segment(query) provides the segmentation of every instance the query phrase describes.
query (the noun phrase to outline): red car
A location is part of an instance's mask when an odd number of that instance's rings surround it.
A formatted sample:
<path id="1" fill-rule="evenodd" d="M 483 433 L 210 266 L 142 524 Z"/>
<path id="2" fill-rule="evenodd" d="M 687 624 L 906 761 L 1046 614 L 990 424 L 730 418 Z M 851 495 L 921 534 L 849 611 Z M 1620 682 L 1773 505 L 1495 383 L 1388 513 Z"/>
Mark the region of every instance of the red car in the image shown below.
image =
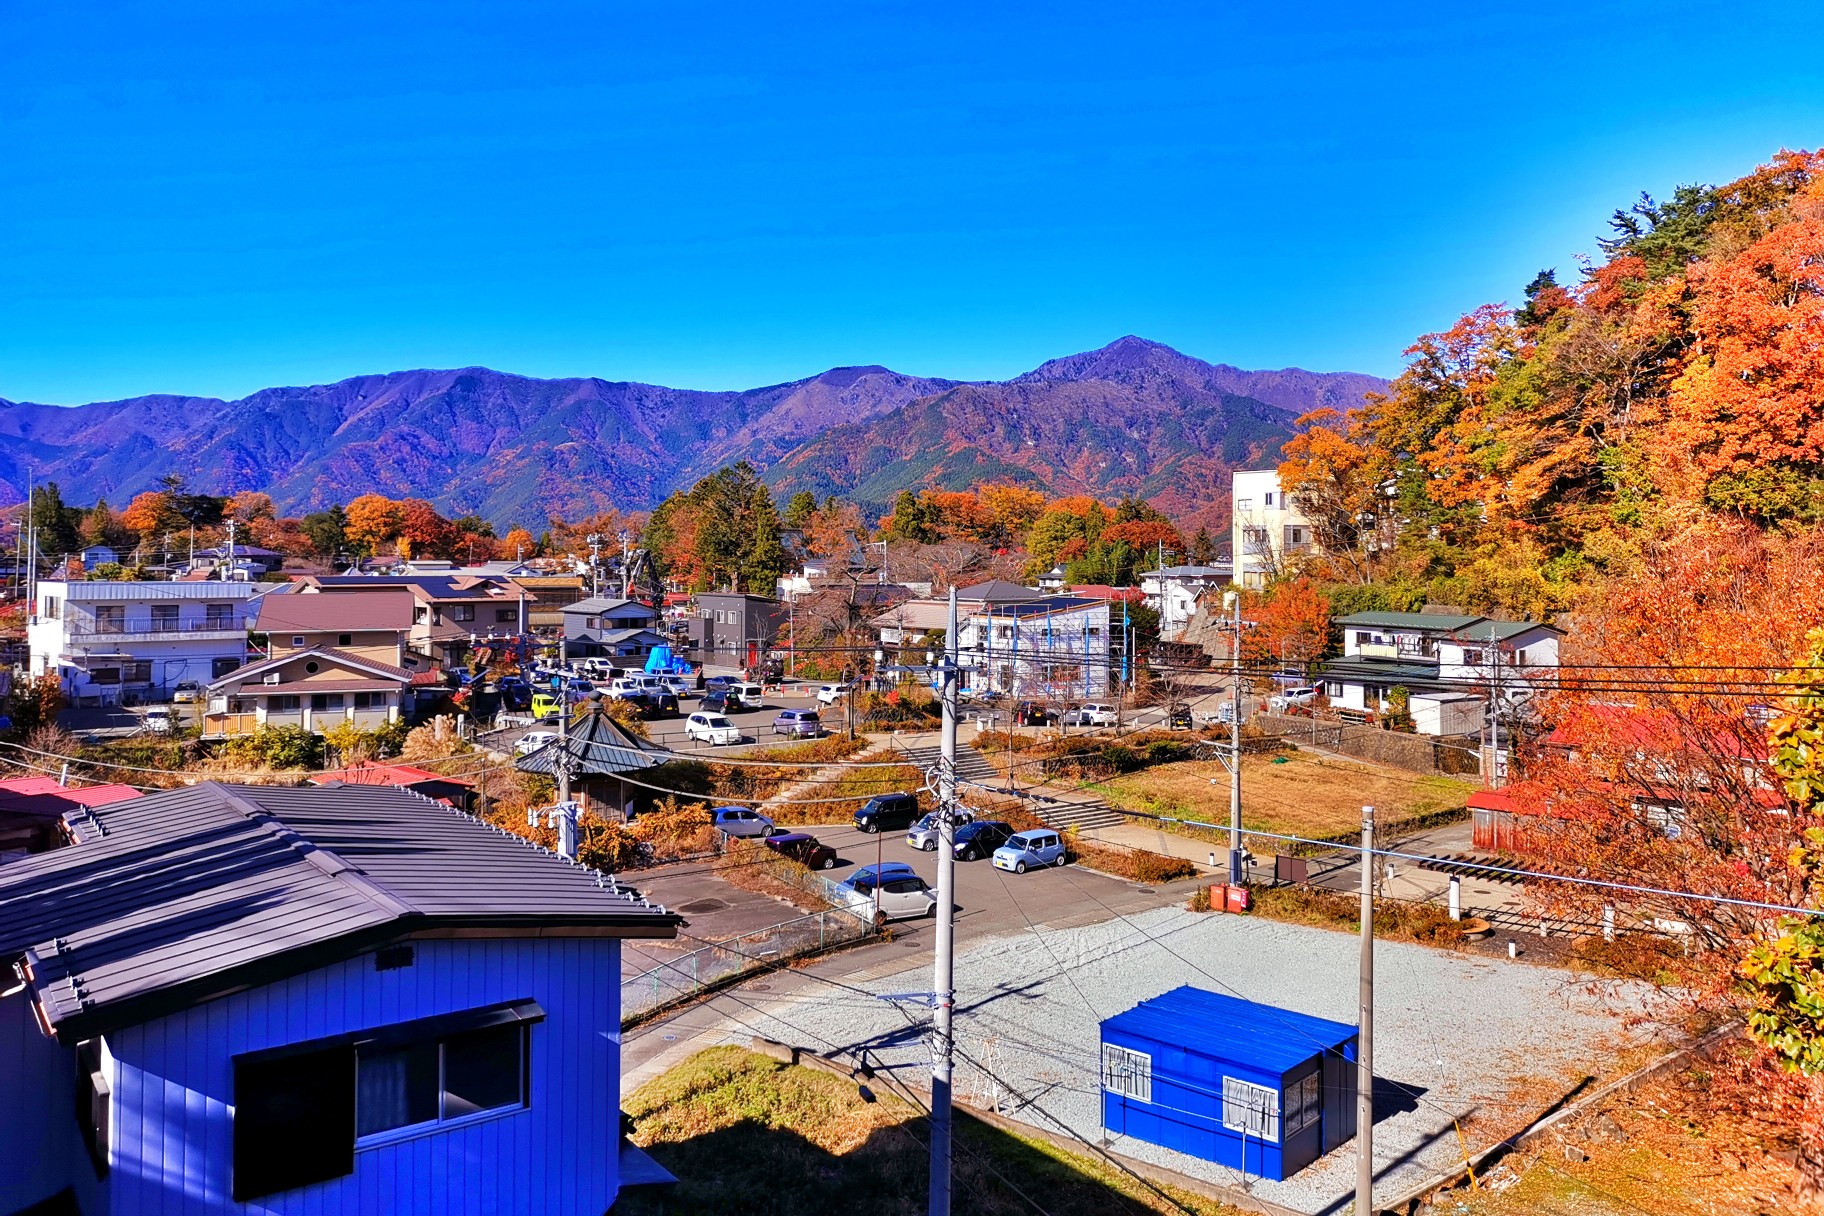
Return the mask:
<path id="1" fill-rule="evenodd" d="M 795 860 L 809 868 L 827 870 L 835 867 L 838 857 L 836 851 L 808 834 L 800 833 L 782 833 L 765 838 L 763 842 L 767 847 Z"/>

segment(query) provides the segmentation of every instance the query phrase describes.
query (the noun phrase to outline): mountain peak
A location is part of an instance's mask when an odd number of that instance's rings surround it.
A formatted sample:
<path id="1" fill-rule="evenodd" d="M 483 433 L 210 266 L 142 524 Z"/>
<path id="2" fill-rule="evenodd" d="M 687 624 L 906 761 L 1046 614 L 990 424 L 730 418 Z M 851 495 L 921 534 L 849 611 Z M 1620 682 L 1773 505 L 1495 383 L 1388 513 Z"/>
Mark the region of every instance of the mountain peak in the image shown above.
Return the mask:
<path id="1" fill-rule="evenodd" d="M 1126 335 L 1098 349 L 1052 360 L 1017 378 L 1021 382 L 1093 379 L 1122 379 L 1138 373 L 1155 372 L 1172 373 L 1209 372 L 1210 365 L 1158 342 L 1133 335 Z"/>

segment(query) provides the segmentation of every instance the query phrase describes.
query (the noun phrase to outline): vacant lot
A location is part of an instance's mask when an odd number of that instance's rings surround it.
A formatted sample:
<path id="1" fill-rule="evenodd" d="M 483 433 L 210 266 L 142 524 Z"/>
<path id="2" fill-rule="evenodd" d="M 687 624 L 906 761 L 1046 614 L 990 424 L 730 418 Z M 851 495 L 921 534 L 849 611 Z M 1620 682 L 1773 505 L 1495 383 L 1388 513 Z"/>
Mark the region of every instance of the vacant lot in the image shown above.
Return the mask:
<path id="1" fill-rule="evenodd" d="M 821 1072 L 786 1065 L 734 1046 L 701 1052 L 629 1094 L 623 1106 L 637 1124 L 633 1139 L 682 1180 L 667 1196 L 625 1196 L 614 1209 L 629 1216 L 763 1213 L 772 1216 L 854 1211 L 874 1216 L 913 1216 L 926 1210 L 928 1128 L 920 1112 L 886 1094 L 864 1098 L 856 1082 Z M 1122 1174 L 958 1116 L 953 1184 L 955 1211 L 995 1216 L 1042 1211 L 1058 1216 L 1098 1216 L 1109 1211 L 1195 1213 L 1212 1216 L 1228 1210 L 1210 1201 L 1180 1193 L 1172 1204 Z"/>
<path id="2" fill-rule="evenodd" d="M 1450 778 L 1423 776 L 1389 768 L 1290 752 L 1273 755 L 1248 755 L 1243 759 L 1243 808 L 1245 825 L 1256 830 L 1319 837 L 1350 832 L 1360 828 L 1362 805 L 1374 805 L 1382 825 L 1461 806 L 1475 785 Z M 1226 823 L 1229 779 L 1226 768 L 1218 761 L 1189 761 L 1163 765 L 1090 786 L 1116 807 L 1152 814 Z"/>

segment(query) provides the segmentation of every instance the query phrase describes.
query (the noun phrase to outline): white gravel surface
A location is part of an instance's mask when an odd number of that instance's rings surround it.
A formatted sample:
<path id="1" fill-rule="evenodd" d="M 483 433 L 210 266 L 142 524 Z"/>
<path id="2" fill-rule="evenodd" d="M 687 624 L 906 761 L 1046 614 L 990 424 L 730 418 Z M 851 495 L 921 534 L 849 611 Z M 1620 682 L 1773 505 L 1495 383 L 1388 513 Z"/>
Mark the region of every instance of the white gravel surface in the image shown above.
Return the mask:
<path id="1" fill-rule="evenodd" d="M 998 1100 L 1004 1113 L 1054 1132 L 1062 1124 L 1087 1140 L 1101 1142 L 1098 1022 L 1183 983 L 1348 1023 L 1357 1022 L 1357 939 L 1351 935 L 1251 918 L 1204 915 L 1168 908 L 1082 927 L 1025 931 L 973 945 L 958 956 L 958 1050 L 1002 1079 L 1000 1085 L 960 1059 L 956 1079 L 958 1097 L 982 1106 Z M 1375 1060 L 1379 1095 L 1375 1140 L 1377 1196 L 1392 1196 L 1463 1159 L 1454 1120 L 1463 1120 L 1472 1151 L 1519 1129 L 1586 1075 L 1611 1073 L 1610 1050 L 1631 1038 L 1622 1018 L 1640 1007 L 1641 991 L 1620 986 L 1594 987 L 1556 969 L 1452 954 L 1419 946 L 1383 943 L 1377 947 Z M 748 991 L 732 1043 L 755 1033 L 820 1049 L 859 1050 L 921 1086 L 929 1068 L 926 1007 L 916 1000 L 894 1003 L 814 984 L 787 997 Z M 1116 1150 L 1313 1214 L 1336 1209 L 1352 1194 L 1356 1154 L 1349 1144 L 1284 1182 L 1245 1178 L 1231 1169 L 1125 1137 L 1109 1144 Z M 903 968 L 855 983 L 873 993 L 918 993 L 932 986 L 928 953 Z"/>

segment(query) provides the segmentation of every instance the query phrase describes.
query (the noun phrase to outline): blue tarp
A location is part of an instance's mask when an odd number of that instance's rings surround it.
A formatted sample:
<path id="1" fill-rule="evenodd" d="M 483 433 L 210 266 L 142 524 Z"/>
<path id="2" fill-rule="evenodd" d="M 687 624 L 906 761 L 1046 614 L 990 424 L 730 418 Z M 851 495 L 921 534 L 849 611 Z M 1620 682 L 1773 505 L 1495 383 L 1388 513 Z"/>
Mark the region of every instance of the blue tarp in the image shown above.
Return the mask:
<path id="1" fill-rule="evenodd" d="M 669 645 L 661 644 L 654 646 L 650 652 L 644 671 L 653 674 L 689 674 L 691 670 L 688 661 L 675 658 Z"/>

